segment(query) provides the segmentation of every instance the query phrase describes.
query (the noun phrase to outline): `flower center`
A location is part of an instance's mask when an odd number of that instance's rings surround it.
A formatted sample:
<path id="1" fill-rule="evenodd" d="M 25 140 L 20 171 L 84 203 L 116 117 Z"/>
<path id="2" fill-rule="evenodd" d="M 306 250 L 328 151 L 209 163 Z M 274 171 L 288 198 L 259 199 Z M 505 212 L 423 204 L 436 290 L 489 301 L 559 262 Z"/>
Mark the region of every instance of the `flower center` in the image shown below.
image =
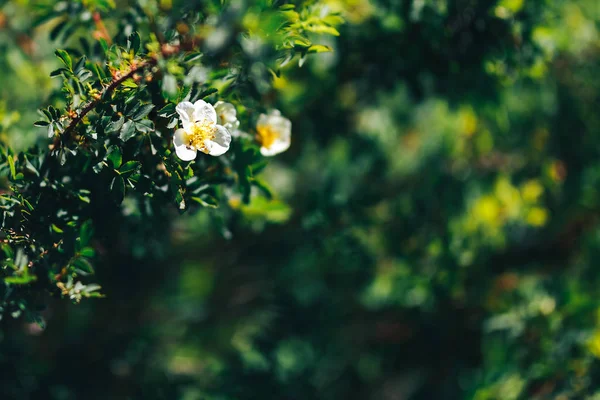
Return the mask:
<path id="1" fill-rule="evenodd" d="M 257 127 L 257 139 L 261 145 L 267 149 L 271 147 L 274 143 L 280 136 L 279 132 L 275 130 L 269 125 L 261 125 Z"/>
<path id="2" fill-rule="evenodd" d="M 204 153 L 208 153 L 205 142 L 207 140 L 212 140 L 215 138 L 216 128 L 216 124 L 209 121 L 194 122 L 187 133 L 186 141 L 188 146 Z"/>

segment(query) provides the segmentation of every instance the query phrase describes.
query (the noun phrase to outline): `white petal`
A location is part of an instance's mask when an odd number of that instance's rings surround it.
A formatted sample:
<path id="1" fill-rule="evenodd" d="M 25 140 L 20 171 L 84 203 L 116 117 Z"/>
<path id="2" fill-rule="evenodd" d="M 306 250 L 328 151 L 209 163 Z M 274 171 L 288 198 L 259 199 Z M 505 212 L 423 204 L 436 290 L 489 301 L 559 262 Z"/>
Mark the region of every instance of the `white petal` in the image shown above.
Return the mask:
<path id="1" fill-rule="evenodd" d="M 235 107 L 230 103 L 220 101 L 215 104 L 215 110 L 217 114 L 218 120 L 220 125 L 225 125 L 225 123 L 234 123 L 237 119 L 237 113 Z"/>
<path id="2" fill-rule="evenodd" d="M 188 148 L 185 142 L 185 137 L 186 135 L 184 129 L 178 129 L 174 134 L 173 141 L 176 153 L 178 157 L 184 161 L 190 161 L 196 158 L 197 154 L 196 150 Z"/>
<path id="3" fill-rule="evenodd" d="M 193 104 L 194 108 L 193 117 L 193 121 L 198 122 L 202 122 L 207 120 L 213 123 L 217 123 L 217 115 L 215 110 L 213 106 L 203 100 L 198 100 Z"/>
<path id="4" fill-rule="evenodd" d="M 290 147 L 291 143 L 291 136 L 286 136 L 288 137 L 283 137 L 276 140 L 269 148 L 263 147 L 260 148 L 260 151 L 263 156 L 272 156 L 276 155 L 285 151 Z"/>
<path id="5" fill-rule="evenodd" d="M 186 138 L 186 134 L 184 129 L 178 129 L 174 132 L 173 141 L 175 146 L 180 146 L 185 144 Z"/>
<path id="6" fill-rule="evenodd" d="M 261 113 L 257 121 L 257 126 L 261 126 L 268 125 L 269 123 L 269 119 L 267 115 Z"/>
<path id="7" fill-rule="evenodd" d="M 220 125 L 216 126 L 217 130 L 214 139 L 205 141 L 205 144 L 208 150 L 208 154 L 212 156 L 219 156 L 225 153 L 229 148 L 232 139 L 231 135 L 227 129 Z"/>
<path id="8" fill-rule="evenodd" d="M 175 146 L 175 150 L 177 155 L 181 160 L 185 161 L 189 161 L 194 160 L 197 156 L 197 151 L 188 147 L 184 145 L 182 146 Z"/>
<path id="9" fill-rule="evenodd" d="M 280 135 L 285 136 L 289 136 L 291 133 L 291 121 L 284 117 L 278 115 L 276 116 L 271 116 L 270 121 L 270 122 L 272 126 L 276 131 L 280 132 Z"/>
<path id="10" fill-rule="evenodd" d="M 193 114 L 195 109 L 193 103 L 185 101 L 180 103 L 176 106 L 176 110 L 180 117 L 184 129 L 187 129 L 192 122 L 194 122 L 193 118 Z"/>

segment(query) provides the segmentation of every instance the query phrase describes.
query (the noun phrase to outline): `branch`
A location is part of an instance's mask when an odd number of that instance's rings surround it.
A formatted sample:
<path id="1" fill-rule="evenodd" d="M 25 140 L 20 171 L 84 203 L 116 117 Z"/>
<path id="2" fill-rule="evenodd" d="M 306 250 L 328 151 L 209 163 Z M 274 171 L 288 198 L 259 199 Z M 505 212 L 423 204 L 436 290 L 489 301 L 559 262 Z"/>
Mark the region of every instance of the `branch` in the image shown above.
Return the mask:
<path id="1" fill-rule="evenodd" d="M 72 133 L 76 127 L 90 111 L 94 110 L 99 103 L 104 99 L 110 96 L 115 89 L 128 79 L 133 77 L 134 74 L 146 68 L 157 64 L 157 58 L 151 58 L 133 68 L 126 74 L 110 83 L 98 98 L 89 103 L 81 110 L 77 116 L 73 118 L 69 124 L 60 136 L 60 138 L 68 138 Z"/>

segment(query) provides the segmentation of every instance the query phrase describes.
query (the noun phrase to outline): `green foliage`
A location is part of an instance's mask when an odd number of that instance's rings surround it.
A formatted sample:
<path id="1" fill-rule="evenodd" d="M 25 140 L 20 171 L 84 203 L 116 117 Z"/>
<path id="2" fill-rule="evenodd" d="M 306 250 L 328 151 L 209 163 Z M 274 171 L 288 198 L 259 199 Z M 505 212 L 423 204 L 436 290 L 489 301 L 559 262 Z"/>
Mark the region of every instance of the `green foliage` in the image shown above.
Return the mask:
<path id="1" fill-rule="evenodd" d="M 335 0 L 272 2 L 151 0 L 147 1 L 6 2 L 0 6 L 0 108 L 2 207 L 0 388 L 3 398 L 107 399 L 596 399 L 600 366 L 599 183 L 600 17 L 596 1 L 453 1 Z M 182 125 L 175 106 L 184 100 L 227 101 L 235 106 L 240 131 L 225 154 L 215 158 L 199 152 L 195 161 L 181 161 L 173 144 L 174 131 Z M 274 107 L 293 120 L 293 140 L 289 151 L 269 160 L 263 155 L 259 116 Z M 30 36 L 30 41 L 16 40 L 18 32 Z"/>
<path id="2" fill-rule="evenodd" d="M 129 206 L 142 213 L 149 228 L 168 213 L 166 206 L 170 203 L 181 212 L 218 207 L 224 186 L 242 194 L 244 202 L 249 203 L 251 186 L 266 187 L 255 177 L 254 166 L 265 164 L 251 135 L 239 139 L 226 156 L 214 161 L 204 157 L 193 163 L 181 162 L 172 150 L 172 133 L 179 123 L 174 105 L 186 101 L 229 99 L 246 110 L 239 118 L 249 127 L 268 106 L 256 94 L 270 87 L 272 79 L 267 72 L 282 55 L 293 56 L 294 48 L 279 45 L 289 36 L 303 38 L 315 26 L 334 26 L 343 20 L 328 21 L 318 16 L 313 6 L 299 7 L 302 17 L 289 5 L 283 11 L 267 2 L 253 4 L 245 14 L 237 5 L 187 4 L 175 14 L 153 7 L 169 5 L 141 3 L 123 14 L 112 2 L 62 2 L 55 4 L 40 4 L 35 24 L 55 24 L 49 33 L 50 38 L 67 45 L 54 53 L 62 65 L 49 74 L 62 82 L 56 103 L 41 110 L 43 118 L 33 124 L 46 130 L 50 151 L 42 150 L 47 144 L 17 153 L 7 146 L 1 147 L 0 170 L 7 180 L 2 200 L 2 233 L 6 249 L 0 276 L 4 282 L 2 310 L 11 312 L 9 305 L 29 304 L 45 292 L 64 295 L 77 302 L 83 297 L 98 296 L 99 284 L 78 281 L 93 279 L 95 248 L 104 240 L 93 236 L 93 227 L 98 226 L 108 235 L 109 226 L 102 227 L 103 220 L 122 216 L 121 204 L 127 197 Z M 256 30 L 265 54 L 258 55 L 245 52 L 240 40 L 234 47 L 225 46 L 235 40 L 234 34 L 252 38 Z M 276 20 L 269 28 L 260 22 L 260 28 L 245 21 L 248 15 Z M 105 21 L 118 21 L 114 37 L 109 34 Z M 94 21 L 92 27 L 78 22 Z M 264 72 L 250 76 L 257 68 Z M 296 13 L 292 21 L 288 13 Z"/>

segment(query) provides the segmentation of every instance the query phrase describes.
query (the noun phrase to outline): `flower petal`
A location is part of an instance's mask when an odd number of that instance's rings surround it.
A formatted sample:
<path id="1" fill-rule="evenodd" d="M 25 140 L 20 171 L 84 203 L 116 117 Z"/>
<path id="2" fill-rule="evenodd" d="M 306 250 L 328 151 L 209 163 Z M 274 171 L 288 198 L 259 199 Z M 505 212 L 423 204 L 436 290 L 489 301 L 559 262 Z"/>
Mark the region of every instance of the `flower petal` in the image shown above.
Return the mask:
<path id="1" fill-rule="evenodd" d="M 197 156 L 197 151 L 186 146 L 176 146 L 175 149 L 177 155 L 181 160 L 185 161 L 189 161 L 194 160 Z"/>
<path id="2" fill-rule="evenodd" d="M 237 113 L 235 107 L 230 103 L 220 101 L 215 104 L 215 109 L 218 118 L 219 124 L 223 125 L 228 122 L 230 123 L 237 120 Z"/>
<path id="3" fill-rule="evenodd" d="M 190 161 L 196 158 L 197 154 L 197 151 L 186 146 L 185 138 L 186 136 L 184 129 L 178 129 L 174 134 L 173 141 L 176 153 L 179 158 L 184 161 Z"/>
<path id="4" fill-rule="evenodd" d="M 269 117 L 265 114 L 261 113 L 257 121 L 257 127 L 260 126 L 264 126 L 269 124 Z"/>
<path id="5" fill-rule="evenodd" d="M 193 114 L 195 109 L 193 103 L 185 101 L 180 103 L 176 107 L 176 111 L 179 115 L 184 129 L 188 128 L 190 124 L 194 122 L 193 118 Z"/>
<path id="6" fill-rule="evenodd" d="M 269 148 L 263 147 L 260 148 L 260 151 L 263 156 L 272 156 L 276 155 L 285 151 L 290 147 L 291 143 L 291 136 L 286 136 L 288 137 L 283 137 L 276 140 Z"/>
<path id="7" fill-rule="evenodd" d="M 228 130 L 224 127 L 220 125 L 217 125 L 216 128 L 215 139 L 211 140 L 204 141 L 207 148 L 209 155 L 214 156 L 219 156 L 225 153 L 229 149 L 232 138 Z"/>
<path id="8" fill-rule="evenodd" d="M 213 106 L 203 100 L 198 100 L 192 105 L 194 106 L 193 119 L 194 122 L 203 122 L 207 120 L 213 123 L 217 123 L 217 115 L 215 110 Z"/>

